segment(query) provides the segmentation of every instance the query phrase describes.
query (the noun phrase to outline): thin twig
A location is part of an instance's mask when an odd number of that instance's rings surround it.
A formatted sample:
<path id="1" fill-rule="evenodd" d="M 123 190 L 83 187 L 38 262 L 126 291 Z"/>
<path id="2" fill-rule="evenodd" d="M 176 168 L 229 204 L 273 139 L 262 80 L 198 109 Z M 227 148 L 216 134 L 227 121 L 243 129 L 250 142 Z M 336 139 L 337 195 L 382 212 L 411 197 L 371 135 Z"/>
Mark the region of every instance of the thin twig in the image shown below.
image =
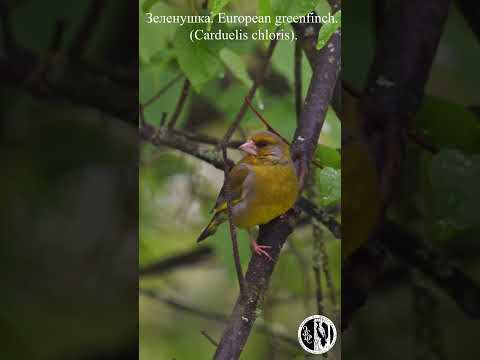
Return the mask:
<path id="1" fill-rule="evenodd" d="M 318 314 L 324 314 L 323 295 L 323 291 L 321 281 L 321 274 L 322 268 L 320 248 L 320 243 L 322 234 L 321 232 L 321 228 L 313 222 L 313 233 L 314 235 L 312 257 L 313 255 L 313 270 L 315 281 L 315 286 L 316 302 Z"/>
<path id="2" fill-rule="evenodd" d="M 59 55 L 62 40 L 63 40 L 66 25 L 64 21 L 59 20 L 55 24 L 55 28 L 49 47 L 48 52 L 45 56 L 43 60 L 38 63 L 36 68 L 32 72 L 29 76 L 28 80 L 33 86 L 37 86 L 37 90 L 41 93 L 47 89 L 47 75 L 50 70 L 54 65 Z"/>
<path id="3" fill-rule="evenodd" d="M 332 305 L 337 306 L 337 298 L 333 280 L 332 274 L 330 270 L 330 265 L 328 253 L 326 247 L 325 238 L 319 222 L 316 220 L 314 220 L 313 223 L 314 228 L 317 228 L 318 243 L 321 259 L 320 259 L 328 290 L 329 299 Z"/>
<path id="4" fill-rule="evenodd" d="M 323 290 L 321 279 L 321 274 L 323 266 L 322 262 L 321 249 L 321 243 L 323 239 L 322 229 L 319 225 L 318 221 L 314 218 L 312 218 L 312 231 L 313 235 L 312 250 L 312 265 L 315 282 L 315 293 L 317 312 L 319 314 L 325 314 Z M 313 172 L 310 177 L 306 187 L 308 196 L 314 199 L 317 195 L 316 182 L 316 174 L 317 173 Z"/>
<path id="5" fill-rule="evenodd" d="M 472 31 L 476 35 L 477 41 L 480 41 L 480 25 L 479 21 L 480 17 L 480 5 L 477 1 L 459 0 L 455 0 L 458 8 L 464 17 Z"/>
<path id="6" fill-rule="evenodd" d="M 328 229 L 335 238 L 340 239 L 341 237 L 341 224 L 336 220 L 335 215 L 324 209 L 319 208 L 315 203 L 303 196 L 300 196 L 296 204 L 300 209 L 313 218 L 317 219 L 320 222 Z"/>
<path id="7" fill-rule="evenodd" d="M 10 12 L 9 3 L 3 0 L 0 4 L 0 24 L 3 35 L 3 42 L 7 53 L 16 47 L 15 40 L 13 36 L 10 19 Z"/>
<path id="8" fill-rule="evenodd" d="M 427 140 L 423 138 L 424 137 L 417 132 L 409 131 L 408 132 L 408 136 L 411 142 L 412 142 L 418 145 L 427 151 L 433 154 L 438 154 L 440 150 L 439 149 L 439 148 L 434 145 L 430 144 Z"/>
<path id="9" fill-rule="evenodd" d="M 321 299 L 323 298 L 323 294 L 321 286 L 320 275 L 320 271 L 322 271 L 325 277 L 329 298 L 332 305 L 336 307 L 337 303 L 336 295 L 332 275 L 330 269 L 329 259 L 325 244 L 325 238 L 323 229 L 320 222 L 316 218 L 312 218 L 313 238 L 313 260 L 314 273 L 316 281 L 316 285 Z M 315 198 L 318 194 L 317 188 L 315 185 L 317 180 L 315 172 L 311 174 L 308 190 L 311 198 Z M 317 307 L 320 312 L 322 307 L 324 311 L 323 303 L 317 297 Z"/>
<path id="10" fill-rule="evenodd" d="M 294 58 L 294 82 L 295 102 L 295 106 L 297 118 L 297 125 L 299 121 L 302 108 L 303 99 L 302 94 L 302 47 L 301 43 L 298 39 L 295 43 Z"/>
<path id="11" fill-rule="evenodd" d="M 167 91 L 178 81 L 183 77 L 183 74 L 179 74 L 169 82 L 154 95 L 148 100 L 143 104 L 143 108 L 145 108 L 149 106 L 157 100 Z"/>
<path id="12" fill-rule="evenodd" d="M 142 128 L 144 126 L 145 122 L 145 117 L 144 108 L 142 104 L 139 104 L 139 127 Z"/>
<path id="13" fill-rule="evenodd" d="M 322 262 L 323 270 L 326 281 L 327 287 L 329 291 L 328 293 L 330 298 L 330 302 L 335 306 L 338 304 L 336 292 L 334 285 L 332 273 L 330 267 L 329 257 L 326 248 L 325 244 L 325 240 L 322 236 L 320 243 L 320 251 L 322 258 Z"/>
<path id="14" fill-rule="evenodd" d="M 160 120 L 160 124 L 159 122 L 160 127 L 163 127 L 165 124 L 167 116 L 168 115 L 167 112 L 163 112 L 162 115 L 161 119 Z"/>
<path id="15" fill-rule="evenodd" d="M 442 345 L 443 341 L 438 339 L 443 338 L 438 334 L 442 334 L 443 326 L 438 325 L 443 323 L 441 314 L 439 311 L 439 302 L 436 295 L 429 284 L 416 272 L 410 270 L 410 276 L 412 283 L 413 310 L 414 314 L 415 337 L 421 345 L 417 347 L 415 359 L 430 359 L 447 360 L 444 347 Z"/>
<path id="16" fill-rule="evenodd" d="M 55 24 L 55 29 L 50 46 L 49 47 L 49 53 L 52 54 L 56 54 L 60 49 L 62 40 L 63 40 L 65 32 L 66 26 L 66 24 L 64 20 L 58 20 Z"/>
<path id="17" fill-rule="evenodd" d="M 203 134 L 191 132 L 185 130 L 173 129 L 172 131 L 190 140 L 211 145 L 216 145 L 219 149 L 221 146 L 222 139 Z M 227 146 L 234 149 L 238 148 L 243 142 L 243 141 L 232 140 L 228 142 Z"/>
<path id="18" fill-rule="evenodd" d="M 308 271 L 308 261 L 303 254 L 300 249 L 299 250 L 291 239 L 290 239 L 288 244 L 291 251 L 297 262 L 297 265 L 301 273 L 304 280 L 304 285 L 305 291 L 304 289 L 303 303 L 305 311 L 308 312 L 309 296 L 311 289 L 309 272 Z"/>
<path id="19" fill-rule="evenodd" d="M 351 84 L 345 80 L 342 79 L 342 86 L 345 90 L 348 93 L 353 97 L 358 99 L 362 96 L 361 92 L 357 89 Z"/>
<path id="20" fill-rule="evenodd" d="M 103 12 L 106 6 L 106 0 L 91 0 L 87 14 L 85 17 L 84 21 L 80 26 L 71 44 L 70 51 L 69 51 L 72 58 L 80 58 L 84 53 L 91 38 L 95 31 L 95 29 L 102 16 L 102 12 Z"/>
<path id="21" fill-rule="evenodd" d="M 230 171 L 230 167 L 227 161 L 227 150 L 226 146 L 222 146 L 222 153 L 224 165 L 224 186 L 225 196 L 227 204 L 227 211 L 228 221 L 232 244 L 232 248 L 235 267 L 240 290 L 240 294 L 244 294 L 244 278 L 243 274 L 238 246 L 237 236 L 235 224 L 233 223 L 232 210 L 232 202 L 229 173 Z"/>
<path id="22" fill-rule="evenodd" d="M 270 60 L 272 56 L 274 50 L 277 44 L 277 40 L 272 40 L 270 44 L 262 66 L 258 71 L 255 80 L 250 89 L 245 99 L 252 100 L 258 88 L 263 81 L 269 65 Z M 231 138 L 244 116 L 248 107 L 245 101 L 241 106 L 233 122 L 227 131 L 223 139 L 223 143 L 227 143 Z"/>
<path id="23" fill-rule="evenodd" d="M 200 144 L 190 141 L 183 136 L 177 133 L 169 131 L 166 127 L 155 128 L 150 123 L 145 123 L 140 129 L 140 135 L 141 139 L 157 146 L 162 145 L 178 150 L 202 160 L 210 164 L 218 169 L 223 170 L 225 162 L 221 154 L 217 149 L 212 147 L 200 146 Z M 233 162 L 229 158 L 227 162 L 229 166 L 233 166 Z"/>
<path id="24" fill-rule="evenodd" d="M 218 342 L 211 337 L 206 331 L 202 330 L 201 333 L 210 343 L 216 347 L 218 347 Z"/>
<path id="25" fill-rule="evenodd" d="M 180 267 L 195 265 L 209 258 L 213 253 L 213 249 L 207 246 L 197 247 L 194 249 L 181 253 L 166 257 L 157 261 L 147 265 L 139 269 L 139 276 L 145 277 L 153 275 L 157 276 L 163 274 Z"/>
<path id="26" fill-rule="evenodd" d="M 250 98 L 249 100 L 246 96 L 244 100 L 244 101 L 256 115 L 266 127 L 269 131 L 275 134 L 283 140 L 286 144 L 290 145 L 290 141 L 289 141 L 285 138 L 271 126 L 268 122 L 255 108 L 251 103 Z"/>
<path id="27" fill-rule="evenodd" d="M 189 91 L 190 87 L 190 82 L 187 78 L 184 82 L 181 93 L 179 98 L 174 112 L 168 124 L 168 128 L 172 129 L 174 128 L 183 108 L 184 105 L 188 96 Z"/>

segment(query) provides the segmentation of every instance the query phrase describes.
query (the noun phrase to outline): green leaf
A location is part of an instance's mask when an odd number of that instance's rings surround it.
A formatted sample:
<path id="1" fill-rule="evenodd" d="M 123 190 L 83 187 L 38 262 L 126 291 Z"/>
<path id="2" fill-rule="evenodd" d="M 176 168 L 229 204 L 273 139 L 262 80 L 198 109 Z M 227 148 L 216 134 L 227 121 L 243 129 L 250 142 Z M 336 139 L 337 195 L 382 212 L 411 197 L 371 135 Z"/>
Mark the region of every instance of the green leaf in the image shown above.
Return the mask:
<path id="1" fill-rule="evenodd" d="M 317 176 L 317 180 L 319 184 L 319 196 L 318 200 L 322 206 L 325 206 L 335 202 L 339 201 L 341 197 L 341 171 L 330 167 L 327 167 L 319 171 L 321 173 Z"/>
<path id="2" fill-rule="evenodd" d="M 463 230 L 471 227 L 480 225 L 480 218 L 478 215 L 478 205 L 480 202 L 480 188 L 477 181 L 480 177 L 480 155 L 467 156 L 458 151 L 448 149 L 440 152 L 431 162 L 429 174 L 432 192 L 432 209 L 434 216 L 434 225 L 439 231 L 440 238 L 446 238 L 455 231 Z"/>
<path id="3" fill-rule="evenodd" d="M 175 24 L 165 24 L 147 23 L 147 17 L 144 12 L 140 8 L 139 15 L 139 56 L 141 64 L 147 64 L 151 61 L 151 57 L 155 54 L 165 50 L 168 46 L 168 44 L 173 38 L 175 31 L 178 26 Z M 155 15 L 161 14 L 164 15 L 174 15 L 174 10 L 166 4 L 162 3 L 151 4 L 152 8 L 148 10 Z M 156 62 L 160 61 L 157 56 Z M 169 60 L 166 57 L 164 61 Z"/>
<path id="4" fill-rule="evenodd" d="M 297 1 L 285 0 L 272 0 L 272 7 L 275 15 L 281 15 L 300 16 L 305 15 L 313 11 L 320 1 L 318 0 L 301 0 Z"/>
<path id="5" fill-rule="evenodd" d="M 270 16 L 272 20 L 269 24 L 265 23 L 260 23 L 259 25 L 260 29 L 267 29 L 272 32 L 275 28 L 274 15 L 271 0 L 258 0 L 257 3 L 257 15 L 260 16 Z"/>
<path id="6" fill-rule="evenodd" d="M 210 16 L 212 20 L 216 17 L 215 16 L 219 14 L 223 9 L 230 1 L 231 0 L 214 0 L 210 2 L 211 6 L 210 11 L 211 11 L 211 15 Z M 207 29 L 210 31 L 212 24 L 213 23 L 209 23 Z"/>
<path id="7" fill-rule="evenodd" d="M 169 67 L 165 65 L 156 65 L 153 60 L 149 63 L 151 64 L 141 66 L 139 73 L 139 82 L 141 85 L 139 88 L 139 101 L 143 103 L 147 101 L 169 82 L 175 78 L 179 72 L 178 68 Z M 164 112 L 171 113 L 173 112 L 183 83 L 179 81 L 165 93 L 148 107 L 145 110 L 145 116 L 152 125 L 158 126 Z M 187 114 L 186 111 L 182 113 L 181 117 Z"/>
<path id="8" fill-rule="evenodd" d="M 331 8 L 330 5 L 327 0 L 320 0 L 315 8 L 315 11 L 319 17 L 320 16 L 328 15 L 329 12 L 331 12 Z"/>
<path id="9" fill-rule="evenodd" d="M 336 113 L 330 105 L 327 112 L 324 125 L 323 125 L 319 140 L 321 143 L 335 149 L 341 148 L 341 124 Z"/>
<path id="10" fill-rule="evenodd" d="M 214 41 L 200 40 L 190 41 L 190 31 L 202 28 L 193 24 L 186 24 L 177 29 L 175 36 L 175 50 L 180 67 L 190 81 L 194 89 L 198 92 L 200 92 L 204 84 L 213 78 L 221 74 L 223 67 L 218 57 L 219 46 L 218 42 Z"/>
<path id="11" fill-rule="evenodd" d="M 212 17 L 213 17 L 220 13 L 223 9 L 230 1 L 231 0 L 213 0 L 211 3 L 211 11 Z"/>
<path id="12" fill-rule="evenodd" d="M 252 85 L 252 81 L 249 76 L 246 67 L 242 58 L 233 51 L 226 47 L 221 50 L 219 54 L 221 59 L 226 66 L 238 80 L 240 80 L 248 89 Z"/>
<path id="13" fill-rule="evenodd" d="M 329 23 L 324 23 L 320 29 L 316 46 L 317 49 L 322 49 L 327 43 L 334 32 L 338 30 L 341 26 L 341 10 L 339 10 L 333 15 L 334 21 L 333 21 Z"/>
<path id="14" fill-rule="evenodd" d="M 151 9 L 155 4 L 160 2 L 160 0 L 145 0 L 141 6 L 142 11 L 145 13 L 150 12 Z"/>
<path id="15" fill-rule="evenodd" d="M 291 88 L 293 89 L 294 83 L 294 55 L 293 57 L 294 49 L 294 43 L 289 41 L 280 41 L 277 45 L 272 57 L 272 67 L 287 79 Z M 304 97 L 308 90 L 309 80 L 312 74 L 311 67 L 306 56 L 302 56 L 302 87 L 302 93 Z"/>
<path id="16" fill-rule="evenodd" d="M 480 123 L 477 119 L 475 114 L 464 107 L 439 98 L 428 96 L 424 101 L 417 115 L 415 123 L 416 129 L 428 142 L 440 147 L 453 148 L 469 154 L 480 153 Z"/>
<path id="17" fill-rule="evenodd" d="M 340 169 L 341 165 L 341 157 L 339 153 L 336 149 L 331 148 L 322 144 L 318 144 L 316 149 L 315 156 L 316 160 L 324 167 L 330 167 L 336 169 Z"/>
<path id="18" fill-rule="evenodd" d="M 228 48 L 223 48 L 219 54 L 222 61 L 232 74 L 245 85 L 248 90 L 253 82 L 250 78 L 248 74 L 247 69 L 242 58 L 236 53 L 232 50 Z M 263 102 L 260 89 L 258 89 L 255 95 L 255 101 L 257 102 L 257 106 L 263 107 Z"/>

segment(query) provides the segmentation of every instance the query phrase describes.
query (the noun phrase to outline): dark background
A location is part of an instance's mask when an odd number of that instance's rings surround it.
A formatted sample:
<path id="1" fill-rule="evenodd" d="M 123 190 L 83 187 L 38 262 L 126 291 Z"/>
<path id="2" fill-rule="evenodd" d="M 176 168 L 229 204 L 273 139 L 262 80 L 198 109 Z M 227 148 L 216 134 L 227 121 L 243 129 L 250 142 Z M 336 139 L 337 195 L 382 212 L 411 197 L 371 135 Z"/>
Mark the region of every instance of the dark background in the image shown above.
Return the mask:
<path id="1" fill-rule="evenodd" d="M 348 1 L 343 4 L 343 110 L 347 119 L 341 126 L 344 142 L 342 162 L 342 212 L 345 237 L 342 247 L 344 258 L 342 273 L 342 325 L 345 329 L 343 333 L 342 354 L 345 359 L 476 359 L 480 355 L 478 345 L 480 280 L 479 253 L 480 218 L 478 214 L 480 163 L 480 123 L 476 108 L 480 102 L 478 62 L 480 51 L 478 32 L 479 9 L 477 4 L 460 1 L 451 2 L 439 1 Z M 382 190 L 369 184 L 375 181 L 374 171 L 394 174 L 387 180 L 389 197 L 384 203 L 385 212 L 378 209 Z M 368 149 L 369 161 L 359 155 L 362 149 Z M 369 166 L 356 166 L 361 158 Z M 444 12 L 448 20 L 443 24 Z M 375 223 L 375 215 L 382 217 Z"/>
<path id="2" fill-rule="evenodd" d="M 138 31 L 137 6 L 129 2 L 107 1 L 1 1 L 0 67 L 1 71 L 0 140 L 1 173 L 0 184 L 1 213 L 0 220 L 0 355 L 2 359 L 132 359 L 138 356 L 137 258 L 138 189 L 136 120 Z"/>

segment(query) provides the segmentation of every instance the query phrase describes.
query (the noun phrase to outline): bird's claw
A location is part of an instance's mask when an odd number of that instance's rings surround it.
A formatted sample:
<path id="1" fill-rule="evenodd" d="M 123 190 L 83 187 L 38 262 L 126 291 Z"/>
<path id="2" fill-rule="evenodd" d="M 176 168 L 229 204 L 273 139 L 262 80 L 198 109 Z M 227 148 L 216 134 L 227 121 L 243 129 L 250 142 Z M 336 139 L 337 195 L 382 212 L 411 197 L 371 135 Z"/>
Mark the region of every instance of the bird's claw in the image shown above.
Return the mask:
<path id="1" fill-rule="evenodd" d="M 254 252 L 259 255 L 261 256 L 265 256 L 269 261 L 273 261 L 273 259 L 270 255 L 265 249 L 271 249 L 271 246 L 254 244 L 253 247 Z"/>

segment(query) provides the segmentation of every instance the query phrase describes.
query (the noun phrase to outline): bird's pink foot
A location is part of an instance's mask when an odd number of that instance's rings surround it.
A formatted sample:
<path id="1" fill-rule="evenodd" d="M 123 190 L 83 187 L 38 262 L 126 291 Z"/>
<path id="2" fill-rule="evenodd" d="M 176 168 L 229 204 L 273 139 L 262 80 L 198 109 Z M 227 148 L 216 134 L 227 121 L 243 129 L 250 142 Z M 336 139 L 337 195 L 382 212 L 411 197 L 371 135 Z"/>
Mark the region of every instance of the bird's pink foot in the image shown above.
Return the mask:
<path id="1" fill-rule="evenodd" d="M 268 260 L 273 261 L 273 259 L 270 255 L 266 250 L 269 249 L 271 249 L 271 246 L 263 245 L 259 245 L 255 242 L 253 242 L 252 245 L 253 249 L 252 250 L 257 254 L 261 256 L 265 256 Z"/>

